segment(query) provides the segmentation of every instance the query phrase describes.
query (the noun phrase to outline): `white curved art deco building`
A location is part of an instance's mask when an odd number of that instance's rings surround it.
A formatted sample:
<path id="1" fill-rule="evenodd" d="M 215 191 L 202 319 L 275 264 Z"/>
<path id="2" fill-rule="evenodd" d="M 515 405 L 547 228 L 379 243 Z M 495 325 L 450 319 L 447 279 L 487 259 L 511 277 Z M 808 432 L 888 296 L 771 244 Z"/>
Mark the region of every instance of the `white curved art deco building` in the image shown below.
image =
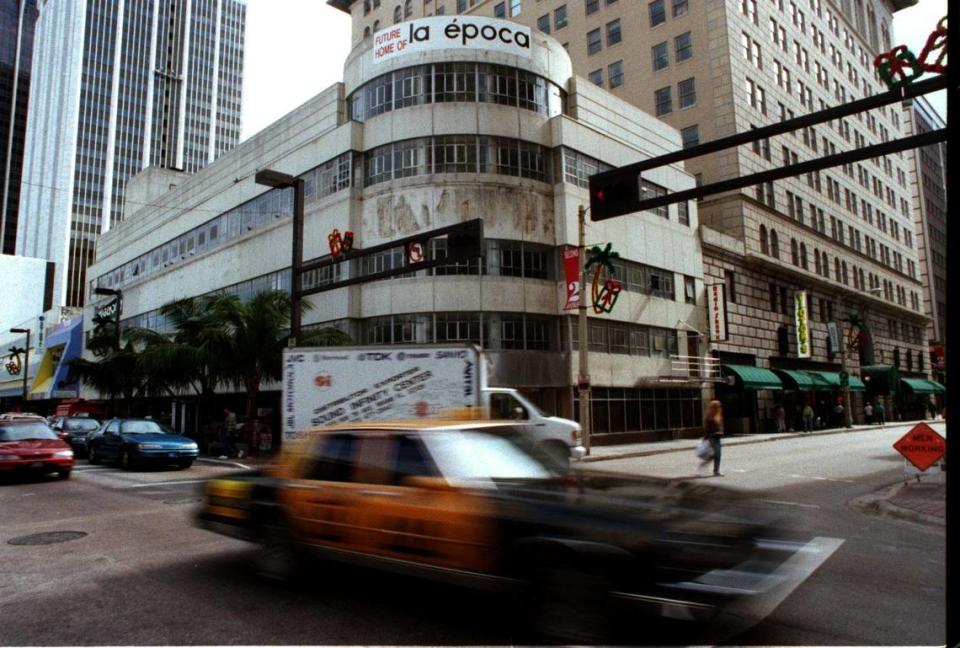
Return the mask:
<path id="1" fill-rule="evenodd" d="M 473 340 L 490 353 L 490 384 L 518 387 L 549 413 L 576 416 L 577 337 L 576 310 L 564 310 L 567 300 L 562 251 L 578 244 L 577 209 L 588 202 L 588 175 L 681 148 L 679 132 L 572 73 L 570 59 L 558 41 L 512 22 L 446 15 L 403 23 L 359 41 L 345 63 L 343 83 L 334 85 L 164 194 L 102 236 L 88 285 L 123 289 L 125 325 L 165 328 L 157 309 L 172 299 L 224 290 L 246 297 L 266 288 L 290 289 L 292 189 L 268 189 L 253 182 L 256 171 L 267 168 L 302 177 L 306 180 L 304 258 L 307 262 L 329 256 L 327 236 L 334 228 L 356 232 L 354 248 L 363 249 L 470 219 L 483 218 L 486 255 L 483 259 L 311 295 L 303 326 L 335 326 L 349 333 L 358 344 L 382 345 Z M 590 371 L 593 387 L 594 442 L 629 438 L 668 438 L 680 429 L 700 427 L 702 394 L 700 382 L 670 382 L 671 354 L 703 355 L 706 342 L 694 332 L 707 330 L 695 202 L 587 225 L 586 244 L 611 245 L 619 254 L 615 275 L 625 286 L 612 313 L 590 317 Z M 401 266 L 403 253 L 398 249 L 340 265 L 338 280 Z M 652 171 L 646 183 L 673 191 L 692 187 L 695 179 L 677 166 Z M 305 289 L 331 279 L 330 273 L 306 276 Z M 278 409 L 275 384 L 265 394 L 263 406 Z"/>

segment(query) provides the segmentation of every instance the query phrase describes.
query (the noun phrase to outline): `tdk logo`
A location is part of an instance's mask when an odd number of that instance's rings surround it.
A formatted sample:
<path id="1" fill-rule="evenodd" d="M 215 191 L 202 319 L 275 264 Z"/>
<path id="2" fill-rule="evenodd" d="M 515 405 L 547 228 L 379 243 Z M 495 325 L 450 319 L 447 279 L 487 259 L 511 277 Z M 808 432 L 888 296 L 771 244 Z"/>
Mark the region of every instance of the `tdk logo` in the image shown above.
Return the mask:
<path id="1" fill-rule="evenodd" d="M 392 353 L 369 352 L 365 353 L 358 354 L 357 359 L 360 361 L 375 361 L 390 360 Z"/>

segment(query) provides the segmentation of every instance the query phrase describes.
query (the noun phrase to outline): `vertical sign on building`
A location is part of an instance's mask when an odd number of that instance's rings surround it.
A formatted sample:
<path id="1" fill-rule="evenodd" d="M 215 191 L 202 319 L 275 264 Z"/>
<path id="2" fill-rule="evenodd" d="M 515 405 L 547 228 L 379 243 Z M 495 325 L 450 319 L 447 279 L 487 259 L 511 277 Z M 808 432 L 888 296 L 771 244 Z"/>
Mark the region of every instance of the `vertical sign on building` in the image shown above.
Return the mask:
<path id="1" fill-rule="evenodd" d="M 795 294 L 795 319 L 797 350 L 798 358 L 811 358 L 811 348 L 808 321 L 808 296 L 807 291 L 797 291 Z"/>
<path id="2" fill-rule="evenodd" d="M 725 285 L 721 283 L 707 285 L 707 297 L 708 315 L 710 330 L 710 341 L 724 341 L 728 339 L 727 328 L 727 319 L 725 295 Z"/>

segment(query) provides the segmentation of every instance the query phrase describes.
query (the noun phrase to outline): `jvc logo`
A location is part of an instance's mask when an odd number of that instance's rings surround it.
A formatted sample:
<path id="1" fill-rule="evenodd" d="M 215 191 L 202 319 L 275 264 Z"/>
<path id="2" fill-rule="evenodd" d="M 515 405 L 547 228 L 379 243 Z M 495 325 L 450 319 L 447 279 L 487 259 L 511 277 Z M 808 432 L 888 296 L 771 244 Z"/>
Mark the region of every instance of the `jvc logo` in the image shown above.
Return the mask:
<path id="1" fill-rule="evenodd" d="M 378 361 L 387 360 L 391 359 L 392 353 L 367 352 L 369 353 L 359 353 L 357 359 L 360 361 Z"/>

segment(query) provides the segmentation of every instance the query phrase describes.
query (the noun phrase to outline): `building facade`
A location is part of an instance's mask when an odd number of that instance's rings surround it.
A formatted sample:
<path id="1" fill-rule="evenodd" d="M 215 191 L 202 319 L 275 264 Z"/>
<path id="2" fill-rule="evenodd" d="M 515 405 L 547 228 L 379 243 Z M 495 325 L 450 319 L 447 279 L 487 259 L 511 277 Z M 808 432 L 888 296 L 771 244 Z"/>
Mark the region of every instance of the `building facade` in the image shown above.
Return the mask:
<path id="1" fill-rule="evenodd" d="M 135 0 L 70 2 L 50 0 L 42 3 L 37 21 L 20 209 L 23 218 L 17 233 L 17 253 L 56 261 L 55 305 L 82 306 L 88 265 L 94 261 L 97 238 L 120 221 L 125 210 L 124 188 L 128 177 L 152 165 L 191 173 L 212 161 L 239 142 L 245 5 L 241 0 L 192 0 L 170 3 Z"/>
<path id="2" fill-rule="evenodd" d="M 930 319 L 927 331 L 930 353 L 931 369 L 936 380 L 942 383 L 946 380 L 947 305 L 947 285 L 946 194 L 948 186 L 946 182 L 946 143 L 939 143 L 911 151 L 910 181 L 914 188 L 914 213 L 923 289 L 924 311 Z M 905 119 L 909 120 L 914 133 L 922 133 L 946 128 L 946 124 L 925 98 L 920 97 L 904 106 Z"/>
<path id="3" fill-rule="evenodd" d="M 726 338 L 711 340 L 711 352 L 728 368 L 735 389 L 718 388 L 736 429 L 757 430 L 773 424 L 775 407 L 785 406 L 792 426 L 805 402 L 811 402 L 829 422 L 839 394 L 837 377 L 844 367 L 839 339 L 864 331 L 862 348 L 850 350 L 845 368 L 866 378 L 866 399 L 892 397 L 890 366 L 909 377 L 928 374 L 919 249 L 916 241 L 907 152 L 705 198 L 699 205 L 706 283 L 724 285 L 728 329 Z M 743 0 L 736 2 L 691 3 L 687 0 L 655 0 L 635 3 L 612 0 L 538 0 L 405 0 L 401 2 L 336 0 L 330 3 L 352 13 L 354 43 L 363 42 L 384 26 L 418 16 L 461 14 L 502 17 L 553 35 L 570 54 L 574 72 L 679 130 L 683 147 L 716 139 L 885 91 L 871 63 L 877 53 L 890 49 L 892 13 L 913 3 L 908 0 Z M 685 167 L 705 184 L 895 139 L 908 131 L 898 106 L 889 106 L 756 144 L 688 160 Z M 781 372 L 760 381 L 742 380 L 736 366 L 769 370 L 825 372 L 827 381 L 812 386 Z M 798 352 L 796 296 L 805 292 L 809 354 Z M 832 321 L 838 329 L 831 346 L 827 330 Z M 865 397 L 857 396 L 851 406 L 859 413 Z M 862 329 L 845 322 L 849 315 L 866 326 Z"/>
<path id="4" fill-rule="evenodd" d="M 0 171 L 3 175 L 0 197 L 0 254 L 14 254 L 19 210 L 20 186 L 26 126 L 34 30 L 37 17 L 37 8 L 34 0 L 3 0 L 0 4 L 0 138 Z"/>
<path id="5" fill-rule="evenodd" d="M 138 211 L 102 238 L 88 284 L 124 291 L 124 325 L 166 329 L 159 307 L 175 298 L 225 291 L 247 297 L 266 289 L 290 290 L 291 189 L 267 189 L 254 183 L 254 172 L 267 167 L 305 179 L 304 260 L 329 258 L 328 236 L 333 229 L 355 232 L 354 249 L 364 249 L 477 217 L 484 221 L 484 258 L 311 295 L 304 328 L 333 326 L 347 332 L 356 343 L 374 345 L 471 341 L 489 353 L 490 384 L 517 387 L 550 413 L 575 418 L 574 385 L 578 370 L 576 310 L 569 310 L 563 252 L 578 245 L 577 207 L 588 204 L 587 177 L 600 169 L 629 163 L 680 147 L 680 133 L 572 73 L 569 56 L 556 40 L 505 21 L 490 21 L 499 30 L 522 30 L 529 45 L 524 51 L 485 44 L 476 50 L 452 42 L 375 61 L 373 39 L 358 42 L 344 65 L 344 82 L 333 86 Z M 702 413 L 701 381 L 669 381 L 674 354 L 698 353 L 695 330 L 704 331 L 702 261 L 696 230 L 697 208 L 692 202 L 587 227 L 586 243 L 617 250 L 613 276 L 624 285 L 613 311 L 588 318 L 595 431 L 609 439 L 632 435 L 670 438 L 678 429 L 699 429 Z M 401 266 L 404 253 L 397 248 L 305 276 L 305 288 Z M 675 165 L 650 176 L 651 187 L 671 191 L 693 187 L 694 178 Z M 438 39 L 450 21 L 442 18 L 417 24 Z"/>

